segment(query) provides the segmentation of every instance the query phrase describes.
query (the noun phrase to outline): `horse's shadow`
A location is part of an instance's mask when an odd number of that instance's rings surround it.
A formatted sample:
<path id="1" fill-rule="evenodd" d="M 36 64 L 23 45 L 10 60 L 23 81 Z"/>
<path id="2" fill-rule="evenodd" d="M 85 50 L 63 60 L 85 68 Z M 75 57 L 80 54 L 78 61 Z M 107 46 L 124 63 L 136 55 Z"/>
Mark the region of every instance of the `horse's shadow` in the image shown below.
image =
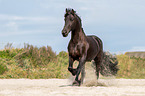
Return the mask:
<path id="1" fill-rule="evenodd" d="M 75 86 L 70 84 L 68 85 L 62 85 L 58 87 L 68 87 L 73 86 L 71 87 Z"/>
<path id="2" fill-rule="evenodd" d="M 109 87 L 105 84 L 100 82 L 97 82 L 97 84 L 93 84 L 89 83 L 85 84 L 87 83 L 80 85 L 82 86 L 76 86 L 71 84 L 67 85 L 61 85 L 58 87 Z"/>

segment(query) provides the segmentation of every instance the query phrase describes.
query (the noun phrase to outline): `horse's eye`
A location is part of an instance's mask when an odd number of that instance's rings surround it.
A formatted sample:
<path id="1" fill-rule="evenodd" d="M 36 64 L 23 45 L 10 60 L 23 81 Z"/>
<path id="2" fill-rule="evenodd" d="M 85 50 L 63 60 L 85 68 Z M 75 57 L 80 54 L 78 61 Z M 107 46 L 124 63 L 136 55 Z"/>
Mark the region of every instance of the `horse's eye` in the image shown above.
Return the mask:
<path id="1" fill-rule="evenodd" d="M 72 21 L 75 19 L 71 18 L 69 19 Z"/>

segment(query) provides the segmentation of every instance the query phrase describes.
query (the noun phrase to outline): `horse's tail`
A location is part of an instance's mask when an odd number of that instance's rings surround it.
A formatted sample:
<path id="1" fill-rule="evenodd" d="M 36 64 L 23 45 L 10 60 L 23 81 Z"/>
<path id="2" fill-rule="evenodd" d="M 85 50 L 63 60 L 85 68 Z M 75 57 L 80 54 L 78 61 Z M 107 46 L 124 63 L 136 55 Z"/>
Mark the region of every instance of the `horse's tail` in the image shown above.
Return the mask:
<path id="1" fill-rule="evenodd" d="M 118 63 L 117 58 L 109 53 L 110 52 L 103 52 L 103 59 L 101 64 L 100 65 L 100 70 L 101 68 L 100 72 L 103 76 L 107 76 L 116 75 L 118 70 L 119 70 L 118 65 L 117 67 Z"/>

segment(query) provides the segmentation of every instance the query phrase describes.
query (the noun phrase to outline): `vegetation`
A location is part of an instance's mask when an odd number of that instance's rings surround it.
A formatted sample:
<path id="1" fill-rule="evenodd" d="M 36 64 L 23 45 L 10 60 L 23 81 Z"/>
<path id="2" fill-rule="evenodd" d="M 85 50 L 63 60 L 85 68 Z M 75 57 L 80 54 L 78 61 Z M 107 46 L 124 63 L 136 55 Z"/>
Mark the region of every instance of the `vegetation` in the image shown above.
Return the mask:
<path id="1" fill-rule="evenodd" d="M 119 55 L 117 56 L 119 65 L 119 69 L 117 77 L 120 78 L 124 78 L 139 79 L 145 79 L 145 59 L 143 58 L 130 57 L 126 55 Z"/>
<path id="2" fill-rule="evenodd" d="M 12 47 L 12 44 L 7 44 L 5 47 L 5 49 L 0 51 L 0 78 L 24 78 L 37 79 L 41 79 L 46 78 L 44 79 L 53 78 L 67 78 L 69 75 L 70 74 L 67 69 L 68 65 L 68 53 L 63 51 L 58 54 L 57 54 L 52 50 L 50 46 L 45 47 L 45 46 L 39 48 L 28 44 L 24 44 L 24 48 L 20 48 L 20 49 Z M 130 57 L 126 55 L 117 55 L 118 65 L 119 65 L 119 69 L 118 73 L 116 77 L 119 78 L 135 78 L 139 79 L 141 78 L 145 79 L 145 59 L 142 58 Z M 75 62 L 75 65 L 77 65 L 77 62 Z"/>
<path id="3" fill-rule="evenodd" d="M 137 52 L 127 52 L 124 54 L 131 57 L 135 57 L 140 58 L 138 57 L 142 58 L 145 58 L 145 52 L 139 51 L 135 51 Z"/>
<path id="4" fill-rule="evenodd" d="M 33 46 L 28 44 L 24 44 L 24 48 L 18 49 L 16 48 L 15 50 L 13 47 L 9 47 L 10 45 L 11 44 L 7 44 L 5 48 L 5 50 L 0 51 L 0 78 L 29 78 L 33 79 L 42 78 L 66 78 L 68 75 L 67 68 L 68 62 L 68 58 L 67 53 L 62 51 L 57 56 L 56 53 L 52 51 L 51 47 L 47 46 L 47 47 L 44 46 L 40 48 L 36 47 Z"/>

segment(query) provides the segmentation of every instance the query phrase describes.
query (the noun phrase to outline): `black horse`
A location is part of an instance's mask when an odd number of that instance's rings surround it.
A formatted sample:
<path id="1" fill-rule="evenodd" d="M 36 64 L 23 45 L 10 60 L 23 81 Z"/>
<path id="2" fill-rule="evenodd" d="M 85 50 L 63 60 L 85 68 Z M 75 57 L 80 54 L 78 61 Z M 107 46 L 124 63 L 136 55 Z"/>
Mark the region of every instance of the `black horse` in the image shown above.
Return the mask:
<path id="1" fill-rule="evenodd" d="M 65 25 L 62 31 L 62 35 L 66 38 L 70 31 L 71 33 L 71 39 L 68 46 L 69 58 L 69 65 L 68 69 L 72 74 L 74 77 L 76 74 L 75 82 L 74 80 L 73 85 L 79 85 L 84 82 L 83 81 L 85 74 L 85 63 L 86 61 L 90 61 L 94 60 L 95 62 L 96 72 L 97 78 L 98 80 L 99 76 L 100 67 L 103 57 L 103 45 L 102 40 L 98 37 L 93 35 L 91 36 L 86 36 L 82 27 L 81 20 L 80 18 L 73 9 L 66 9 L 65 18 Z M 75 69 L 73 69 L 73 63 L 75 60 L 79 61 L 79 64 L 77 68 Z M 81 79 L 79 79 L 79 75 L 81 72 Z"/>

